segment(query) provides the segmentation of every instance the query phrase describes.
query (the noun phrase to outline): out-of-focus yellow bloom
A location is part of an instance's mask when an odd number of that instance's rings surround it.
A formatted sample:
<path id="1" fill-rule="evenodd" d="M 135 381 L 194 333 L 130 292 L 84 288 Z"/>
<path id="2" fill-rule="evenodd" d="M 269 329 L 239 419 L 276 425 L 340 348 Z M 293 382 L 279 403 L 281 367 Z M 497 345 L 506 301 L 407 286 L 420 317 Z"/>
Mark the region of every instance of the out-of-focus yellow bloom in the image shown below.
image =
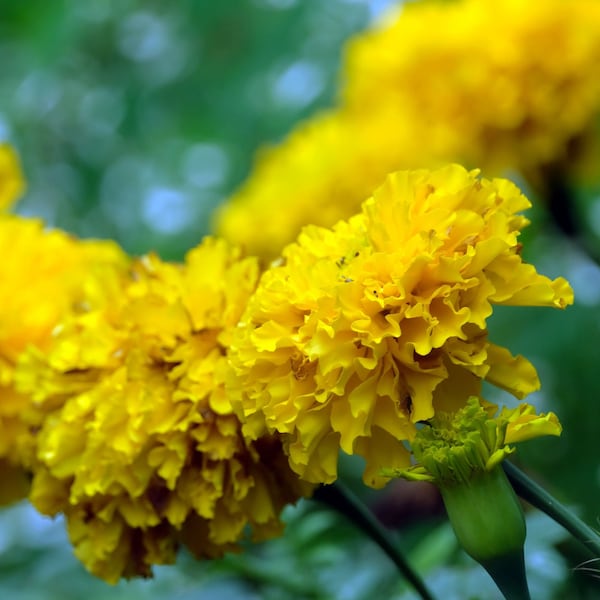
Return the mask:
<path id="1" fill-rule="evenodd" d="M 395 173 L 364 203 L 362 213 L 329 229 L 307 226 L 296 242 L 284 249 L 282 262 L 266 271 L 241 321 L 230 353 L 235 375 L 231 381 L 232 402 L 246 421 L 244 432 L 251 437 L 273 430 L 284 435 L 292 468 L 309 482 L 331 482 L 336 478 L 338 449 L 366 458 L 365 482 L 375 487 L 384 483 L 380 469 L 408 467 L 409 455 L 402 442 L 413 438 L 416 422 L 431 418 L 437 410 L 455 411 L 472 395 L 479 395 L 484 380 L 522 398 L 540 385 L 534 368 L 526 359 L 488 341 L 486 322 L 495 305 L 564 306 L 573 302 L 572 290 L 564 279 L 549 280 L 521 260 L 518 234 L 528 221 L 517 213 L 531 205 L 510 181 L 480 179 L 477 172 L 454 165 L 434 171 L 408 171 Z"/>
<path id="2" fill-rule="evenodd" d="M 95 301 L 98 278 L 106 278 L 114 270 L 127 271 L 128 259 L 115 243 L 104 241 L 80 241 L 60 231 L 45 230 L 41 221 L 3 214 L 0 218 L 0 293 L 0 420 L 0 470 L 5 487 L 14 487 L 10 494 L 6 488 L 1 498 L 7 501 L 23 495 L 26 490 L 18 468 L 27 463 L 34 437 L 30 432 L 42 417 L 32 405 L 29 397 L 18 392 L 14 387 L 15 366 L 20 354 L 29 346 L 43 350 L 48 347 L 54 329 L 67 313 L 79 313 Z M 29 413 L 30 422 L 24 420 L 25 413 Z M 9 486 L 8 481 L 14 482 L 14 486 Z"/>
<path id="3" fill-rule="evenodd" d="M 600 4 L 595 0 L 550 0 L 542 2 L 460 0 L 455 2 L 417 2 L 405 5 L 374 29 L 356 37 L 349 45 L 345 58 L 345 76 L 344 101 L 359 112 L 377 111 L 382 103 L 393 103 L 400 116 L 408 121 L 419 120 L 427 137 L 415 140 L 416 145 L 431 143 L 432 138 L 441 137 L 448 146 L 447 157 L 480 166 L 488 172 L 509 167 L 528 172 L 542 166 L 578 158 L 571 155 L 587 134 L 595 131 L 600 109 L 600 79 L 597 74 L 600 57 Z"/>
<path id="4" fill-rule="evenodd" d="M 250 524 L 255 538 L 269 537 L 281 532 L 280 510 L 311 489 L 291 472 L 278 440 L 267 435 L 246 443 L 223 386 L 227 362 L 226 353 L 233 331 L 259 276 L 255 259 L 245 259 L 223 242 L 208 238 L 202 245 L 188 253 L 185 265 L 164 263 L 151 254 L 133 263 L 129 280 L 108 295 L 104 306 L 72 316 L 54 331 L 52 344 L 43 352 L 33 349 L 20 357 L 16 384 L 40 406 L 62 405 L 60 409 L 49 412 L 37 435 L 37 455 L 30 499 L 43 514 L 64 513 L 75 553 L 91 572 L 113 583 L 123 576 L 150 575 L 152 565 L 173 562 L 177 545 L 183 541 L 198 557 L 214 557 L 234 548 Z"/>
<path id="5" fill-rule="evenodd" d="M 483 168 L 486 173 L 501 174 L 507 169 L 519 170 L 538 184 L 545 169 L 595 168 L 600 152 L 596 145 L 600 112 L 600 77 L 596 76 L 600 59 L 600 4 L 595 0 L 549 0 L 545 2 L 458 0 L 451 2 L 422 1 L 405 4 L 382 23 L 351 41 L 344 58 L 342 97 L 337 108 L 300 125 L 280 145 L 260 153 L 249 178 L 220 210 L 215 223 L 216 230 L 231 241 L 243 244 L 248 251 L 267 258 L 278 257 L 283 246 L 293 240 L 306 223 L 328 226 L 357 212 L 362 201 L 390 171 L 412 168 L 434 168 L 452 161 Z"/>
<path id="6" fill-rule="evenodd" d="M 394 127 L 390 119 L 398 119 L 391 111 L 379 111 L 367 116 L 339 110 L 323 113 L 299 126 L 281 145 L 262 150 L 257 157 L 252 174 L 228 202 L 221 206 L 216 213 L 215 228 L 219 234 L 242 245 L 250 252 L 266 259 L 276 258 L 285 245 L 295 238 L 305 224 L 328 226 L 359 211 L 361 203 L 385 177 L 390 172 L 401 166 L 420 166 L 419 156 L 411 127 Z M 405 151 L 409 146 L 412 154 L 409 160 Z"/>
<path id="7" fill-rule="evenodd" d="M 5 144 L 0 144 L 0 213 L 11 207 L 13 203 L 17 200 L 24 190 L 25 184 L 18 159 L 13 149 L 9 146 Z"/>

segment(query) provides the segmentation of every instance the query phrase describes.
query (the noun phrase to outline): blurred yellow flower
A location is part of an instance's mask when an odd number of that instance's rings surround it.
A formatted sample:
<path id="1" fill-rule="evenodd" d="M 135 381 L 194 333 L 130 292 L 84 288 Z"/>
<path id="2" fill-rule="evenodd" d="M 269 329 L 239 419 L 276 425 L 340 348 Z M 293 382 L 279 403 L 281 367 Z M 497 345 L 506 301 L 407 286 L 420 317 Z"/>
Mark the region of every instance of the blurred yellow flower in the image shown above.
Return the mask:
<path id="1" fill-rule="evenodd" d="M 250 524 L 255 538 L 269 537 L 282 531 L 279 515 L 284 505 L 311 491 L 290 470 L 278 439 L 268 436 L 246 443 L 224 390 L 226 355 L 232 333 L 259 276 L 255 259 L 245 259 L 223 242 L 210 239 L 188 253 L 185 265 L 164 263 L 152 254 L 134 262 L 128 280 L 111 294 L 103 306 L 71 317 L 55 330 L 51 346 L 43 352 L 32 349 L 21 357 L 17 372 L 17 385 L 40 405 L 62 405 L 47 416 L 37 435 L 37 456 L 30 499 L 43 514 L 64 513 L 75 553 L 91 572 L 111 583 L 128 576 L 150 575 L 152 564 L 173 563 L 177 546 L 183 542 L 198 557 L 215 557 L 235 548 Z"/>
<path id="2" fill-rule="evenodd" d="M 436 411 L 456 411 L 472 395 L 479 395 L 484 380 L 522 398 L 540 385 L 534 368 L 526 359 L 488 341 L 486 322 L 495 305 L 564 306 L 573 302 L 572 290 L 564 279 L 549 280 L 521 260 L 518 234 L 528 221 L 517 213 L 530 206 L 529 201 L 507 180 L 487 180 L 454 164 L 431 172 L 425 170 L 396 172 L 364 203 L 362 213 L 339 223 L 331 230 L 309 225 L 283 252 L 283 260 L 266 271 L 240 322 L 231 350 L 233 373 L 229 386 L 235 408 L 245 421 L 244 433 L 254 438 L 266 431 L 283 433 L 292 468 L 306 481 L 328 483 L 336 479 L 338 450 L 363 456 L 366 461 L 365 482 L 373 487 L 384 484 L 380 469 L 408 467 L 409 454 L 402 442 L 413 438 L 416 422 L 431 418 Z"/>
<path id="3" fill-rule="evenodd" d="M 11 207 L 14 202 L 21 196 L 25 188 L 25 183 L 23 179 L 19 162 L 15 152 L 9 145 L 4 144 L 0 144 L 0 213 Z"/>
<path id="4" fill-rule="evenodd" d="M 8 215 L 0 215 L 0 255 L 4 258 L 0 263 L 0 380 L 0 470 L 4 482 L 11 481 L 15 484 L 12 494 L 5 489 L 1 499 L 8 501 L 24 495 L 26 489 L 18 468 L 27 463 L 34 437 L 30 431 L 37 426 L 37 418 L 42 418 L 28 396 L 18 392 L 14 387 L 15 368 L 19 355 L 30 346 L 42 351 L 49 346 L 53 330 L 67 313 L 79 312 L 92 303 L 97 292 L 97 280 L 115 269 L 125 271 L 128 265 L 127 258 L 114 242 L 92 240 L 84 241 L 78 240 L 60 231 L 45 230 L 41 221 Z M 24 421 L 25 413 L 29 414 L 29 422 Z"/>
<path id="5" fill-rule="evenodd" d="M 407 126 L 394 128 L 391 119 L 398 119 L 391 111 L 377 111 L 368 117 L 341 110 L 332 110 L 300 124 L 281 145 L 266 149 L 258 153 L 251 176 L 227 202 L 219 207 L 215 215 L 214 226 L 219 235 L 243 245 L 247 250 L 263 258 L 270 259 L 277 257 L 285 245 L 295 238 L 305 224 L 328 226 L 360 210 L 360 204 L 389 173 L 401 166 L 417 166 L 428 159 L 414 147 L 413 129 Z M 409 159 L 405 149 L 410 147 L 412 154 Z"/>
<path id="6" fill-rule="evenodd" d="M 521 171 L 537 185 L 546 170 L 587 169 L 597 171 L 600 106 L 600 77 L 596 76 L 600 59 L 600 4 L 595 0 L 553 0 L 525 3 L 520 0 L 456 0 L 452 2 L 426 1 L 407 3 L 370 30 L 352 39 L 344 56 L 341 98 L 336 108 L 300 124 L 280 145 L 259 152 L 250 176 L 217 213 L 214 229 L 232 242 L 244 244 L 246 251 L 271 259 L 279 255 L 284 245 L 292 241 L 306 223 L 327 226 L 358 211 L 361 202 L 390 171 L 413 168 L 434 168 L 453 161 L 500 175 L 508 169 Z"/>
<path id="7" fill-rule="evenodd" d="M 528 172 L 553 164 L 578 159 L 573 153 L 596 128 L 600 109 L 600 79 L 597 74 L 600 57 L 600 4 L 595 0 L 550 0 L 524 3 L 520 0 L 497 0 L 491 2 L 461 0 L 454 2 L 409 2 L 382 21 L 379 26 L 352 39 L 345 55 L 343 100 L 350 107 L 359 112 L 377 111 L 382 104 L 393 104 L 401 119 L 421 122 L 424 138 L 415 139 L 415 145 L 441 143 L 447 158 L 482 167 L 487 172 L 510 168 Z"/>

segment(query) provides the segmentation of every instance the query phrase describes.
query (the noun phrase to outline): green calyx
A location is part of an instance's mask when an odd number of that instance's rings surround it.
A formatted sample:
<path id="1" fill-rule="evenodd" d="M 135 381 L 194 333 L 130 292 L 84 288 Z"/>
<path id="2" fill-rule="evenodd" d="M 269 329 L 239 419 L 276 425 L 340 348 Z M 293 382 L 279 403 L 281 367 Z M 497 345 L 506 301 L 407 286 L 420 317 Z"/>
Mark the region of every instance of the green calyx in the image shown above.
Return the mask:
<path id="1" fill-rule="evenodd" d="M 525 522 L 521 506 L 501 467 L 496 467 L 491 471 L 479 472 L 468 482 L 439 486 L 449 518 L 459 541 L 464 550 L 477 561 L 483 564 L 490 560 L 503 556 L 522 552 L 526 534 Z"/>
<path id="2" fill-rule="evenodd" d="M 496 466 L 490 471 L 481 471 L 475 474 L 470 482 L 464 482 L 456 484 L 439 485 L 448 516 L 460 544 L 467 553 L 484 567 L 508 600 L 529 600 L 529 595 L 523 551 L 526 534 L 525 519 L 518 499 L 501 466 Z"/>
<path id="3" fill-rule="evenodd" d="M 491 417 L 476 397 L 471 397 L 463 409 L 453 414 L 441 413 L 435 416 L 428 425 L 419 430 L 412 443 L 413 453 L 419 464 L 402 474 L 412 478 L 429 479 L 439 487 L 451 522 L 462 546 L 471 556 L 480 562 L 522 549 L 525 538 L 525 524 L 520 504 L 499 463 L 514 450 L 505 444 L 505 437 L 508 421 Z"/>
<path id="4" fill-rule="evenodd" d="M 475 473 L 490 471 L 514 450 L 504 443 L 508 421 L 491 417 L 481 405 L 478 398 L 471 397 L 464 408 L 455 413 L 439 413 L 426 425 L 418 431 L 412 443 L 413 454 L 419 465 L 396 474 L 409 479 L 423 479 L 435 482 L 439 485 L 466 483 L 471 481 Z"/>
<path id="5" fill-rule="evenodd" d="M 385 475 L 415 480 L 433 481 L 440 489 L 449 518 L 459 542 L 465 551 L 488 571 L 507 599 L 529 599 L 525 572 L 523 549 L 526 533 L 525 521 L 519 500 L 499 463 L 514 450 L 505 443 L 508 419 L 490 416 L 477 397 L 471 397 L 463 409 L 452 414 L 439 413 L 418 431 L 411 444 L 417 464 L 409 469 L 389 471 Z"/>

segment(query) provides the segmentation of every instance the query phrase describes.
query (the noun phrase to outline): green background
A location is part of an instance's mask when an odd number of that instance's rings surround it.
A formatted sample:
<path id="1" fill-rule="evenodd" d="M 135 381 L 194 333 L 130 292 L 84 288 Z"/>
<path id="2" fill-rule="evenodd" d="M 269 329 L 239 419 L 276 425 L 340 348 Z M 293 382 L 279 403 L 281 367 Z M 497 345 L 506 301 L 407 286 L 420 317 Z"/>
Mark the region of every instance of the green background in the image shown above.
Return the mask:
<path id="1" fill-rule="evenodd" d="M 0 1 L 0 136 L 19 150 L 28 183 L 27 194 L 16 210 L 25 215 L 42 216 L 48 223 L 84 237 L 114 238 L 135 255 L 154 249 L 164 258 L 179 259 L 210 230 L 210 213 L 248 175 L 256 148 L 281 139 L 293 124 L 335 101 L 338 68 L 344 40 L 364 27 L 387 3 L 362 0 L 257 0 L 191 1 L 91 0 L 84 2 Z M 60 520 L 41 519 L 26 503 L 0 511 L 0 596 L 18 600 L 88 598 L 227 598 L 320 599 L 413 598 L 381 552 L 344 520 L 307 502 L 289 511 L 286 537 L 250 548 L 245 554 L 203 564 L 183 555 L 177 566 L 158 568 L 155 581 L 123 583 L 113 588 L 89 576 L 73 557 Z M 525 258 L 549 276 L 566 275 L 575 287 L 578 302 L 564 313 L 547 309 L 500 309 L 491 321 L 492 339 L 533 360 L 544 386 L 531 400 L 542 410 L 556 410 L 565 428 L 561 439 L 539 439 L 520 446 L 517 460 L 549 489 L 597 527 L 600 514 L 600 400 L 598 391 L 600 271 L 597 266 L 556 232 L 542 208 L 536 205 L 530 216 L 534 223 L 525 237 Z M 460 552 L 445 519 L 435 515 L 406 524 L 396 537 L 434 591 L 445 599 L 498 597 L 484 572 Z M 592 577 L 570 571 L 585 558 L 547 518 L 533 512 L 529 519 L 528 560 L 533 598 L 596 597 L 600 589 Z M 579 189 L 575 204 L 590 237 L 599 249 L 597 189 Z M 356 462 L 344 461 L 345 478 L 368 502 L 381 503 L 392 497 L 392 491 L 368 492 L 360 487 Z"/>

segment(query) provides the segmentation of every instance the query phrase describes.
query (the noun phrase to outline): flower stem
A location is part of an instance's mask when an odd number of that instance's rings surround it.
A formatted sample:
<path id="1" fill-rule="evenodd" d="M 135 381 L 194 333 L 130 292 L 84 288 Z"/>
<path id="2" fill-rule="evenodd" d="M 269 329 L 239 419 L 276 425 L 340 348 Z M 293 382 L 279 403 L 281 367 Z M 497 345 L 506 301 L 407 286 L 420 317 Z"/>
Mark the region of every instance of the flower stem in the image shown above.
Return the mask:
<path id="1" fill-rule="evenodd" d="M 384 551 L 414 588 L 423 600 L 434 600 L 420 576 L 415 572 L 395 545 L 390 539 L 388 533 L 376 518 L 354 494 L 339 481 L 331 485 L 322 486 L 316 490 L 313 498 L 332 508 L 344 516 L 365 533 Z"/>
<path id="2" fill-rule="evenodd" d="M 549 213 L 557 229 L 570 240 L 580 250 L 597 265 L 600 265 L 600 254 L 597 247 L 591 243 L 583 230 L 580 217 L 576 214 L 575 203 L 572 192 L 565 176 L 561 172 L 560 168 L 555 165 L 551 165 L 544 171 L 546 204 Z"/>
<path id="3" fill-rule="evenodd" d="M 531 600 L 528 587 L 523 551 L 513 553 L 496 559 L 490 559 L 481 563 L 492 578 L 504 596 L 508 600 Z"/>
<path id="4" fill-rule="evenodd" d="M 517 494 L 532 505 L 544 512 L 568 531 L 588 549 L 595 558 L 600 558 L 600 536 L 590 527 L 559 502 L 518 468 L 508 461 L 504 461 L 503 466 L 506 473 Z"/>

